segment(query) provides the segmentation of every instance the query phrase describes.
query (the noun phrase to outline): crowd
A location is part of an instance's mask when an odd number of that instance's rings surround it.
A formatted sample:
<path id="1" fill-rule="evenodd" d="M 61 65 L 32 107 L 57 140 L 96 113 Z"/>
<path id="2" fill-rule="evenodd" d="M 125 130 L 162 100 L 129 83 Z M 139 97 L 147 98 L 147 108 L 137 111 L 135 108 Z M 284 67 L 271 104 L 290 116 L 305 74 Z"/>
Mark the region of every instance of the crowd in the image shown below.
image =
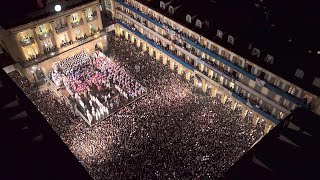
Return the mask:
<path id="1" fill-rule="evenodd" d="M 220 102 L 219 97 L 213 98 L 206 94 L 201 93 L 189 82 L 170 70 L 168 66 L 165 66 L 151 58 L 147 54 L 125 40 L 108 35 L 109 52 L 120 65 L 125 68 L 128 73 L 140 82 L 144 87 L 148 88 L 148 94 L 142 98 L 134 102 L 119 112 L 96 124 L 92 127 L 88 127 L 76 117 L 71 123 L 58 113 L 53 113 L 48 121 L 79 160 L 86 168 L 94 179 L 217 179 L 245 153 L 263 134 L 263 122 L 259 122 L 256 126 L 252 125 L 250 113 L 243 119 L 239 109 L 231 110 L 229 101 L 224 105 Z M 46 94 L 38 98 L 40 102 L 46 103 L 48 98 L 53 95 Z M 48 111 L 55 112 L 55 108 L 50 109 L 51 104 L 46 104 Z M 59 109 L 60 105 L 55 107 Z"/>

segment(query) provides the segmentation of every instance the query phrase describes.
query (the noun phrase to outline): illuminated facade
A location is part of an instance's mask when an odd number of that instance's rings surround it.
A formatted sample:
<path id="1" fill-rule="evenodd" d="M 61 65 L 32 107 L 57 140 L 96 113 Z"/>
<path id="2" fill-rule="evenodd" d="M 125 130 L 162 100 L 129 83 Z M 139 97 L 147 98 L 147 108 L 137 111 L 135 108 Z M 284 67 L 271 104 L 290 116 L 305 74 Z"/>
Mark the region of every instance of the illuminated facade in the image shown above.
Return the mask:
<path id="1" fill-rule="evenodd" d="M 47 17 L 36 20 L 26 24 L 24 24 L 7 29 L 1 28 L 0 34 L 1 40 L 1 46 L 4 47 L 14 60 L 26 68 L 39 63 L 47 61 L 58 56 L 63 56 L 64 53 L 72 51 L 78 48 L 90 50 L 96 48 L 104 49 L 106 45 L 105 37 L 101 39 L 104 35 L 100 12 L 99 1 L 92 1 L 76 7 L 73 7 Z M 92 44 L 93 40 L 95 43 L 92 47 L 88 47 L 88 43 Z"/>
<path id="2" fill-rule="evenodd" d="M 197 86 L 207 93 L 211 93 L 212 96 L 220 95 L 223 103 L 229 98 L 232 100 L 232 107 L 242 106 L 242 115 L 245 116 L 251 112 L 254 116 L 254 125 L 261 119 L 267 120 L 265 130 L 267 133 L 271 127 L 277 124 L 298 106 L 309 108 L 315 113 L 320 114 L 320 102 L 319 97 L 254 63 L 248 60 L 190 29 L 186 25 L 179 23 L 160 12 L 158 9 L 167 10 L 170 14 L 174 16 L 175 10 L 180 7 L 179 2 L 171 1 L 155 1 L 160 4 L 158 8 L 151 8 L 146 5 L 143 0 L 116 0 L 112 2 L 116 6 L 111 10 L 117 22 L 115 25 L 115 35 L 122 36 L 132 43 L 146 51 L 157 60 L 165 64 L 169 64 L 170 68 L 187 79 L 193 78 L 195 86 Z M 186 23 L 194 23 L 199 30 L 202 26 L 206 26 L 206 22 L 186 14 Z M 264 60 L 272 65 L 274 58 L 271 54 L 266 54 Z M 252 56 L 260 56 L 260 50 L 251 46 Z M 233 44 L 235 40 L 230 34 L 228 37 L 228 43 Z M 222 38 L 223 33 L 218 29 L 215 35 Z M 315 88 L 320 88 L 319 84 L 314 84 Z"/>

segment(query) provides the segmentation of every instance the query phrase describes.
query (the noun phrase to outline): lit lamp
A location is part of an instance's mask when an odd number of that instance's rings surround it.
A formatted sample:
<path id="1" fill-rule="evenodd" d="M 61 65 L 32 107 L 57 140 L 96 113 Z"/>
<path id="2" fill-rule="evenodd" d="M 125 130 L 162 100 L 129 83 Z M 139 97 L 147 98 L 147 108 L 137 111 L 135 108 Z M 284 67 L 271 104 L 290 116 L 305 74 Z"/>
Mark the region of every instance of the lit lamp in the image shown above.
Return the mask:
<path id="1" fill-rule="evenodd" d="M 57 12 L 60 12 L 62 8 L 61 9 L 61 5 L 58 4 L 54 6 L 54 10 Z"/>

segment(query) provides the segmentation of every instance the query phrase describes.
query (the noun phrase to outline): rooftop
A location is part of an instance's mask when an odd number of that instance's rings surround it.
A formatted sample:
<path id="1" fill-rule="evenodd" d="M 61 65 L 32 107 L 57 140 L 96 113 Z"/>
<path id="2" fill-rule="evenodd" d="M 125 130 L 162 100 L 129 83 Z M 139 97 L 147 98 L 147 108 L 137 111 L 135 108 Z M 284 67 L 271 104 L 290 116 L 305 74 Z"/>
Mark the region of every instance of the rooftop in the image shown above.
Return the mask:
<path id="1" fill-rule="evenodd" d="M 182 5 L 173 15 L 169 13 L 168 8 L 164 10 L 160 8 L 160 0 L 137 0 L 166 16 L 171 18 L 187 27 L 221 45 L 250 61 L 282 77 L 316 95 L 320 96 L 320 89 L 311 84 L 316 76 L 320 79 L 320 72 L 318 69 L 320 61 L 316 60 L 320 58 L 320 47 L 316 45 L 320 39 L 320 35 L 315 32 L 320 32 L 320 16 L 317 14 L 316 5 L 311 3 L 301 3 L 289 1 L 274 1 L 243 0 L 239 1 L 225 0 L 204 0 L 200 1 L 186 0 L 175 0 L 169 5 L 176 4 Z M 196 19 L 209 21 L 209 27 L 203 26 L 201 29 L 194 26 Z M 260 58 L 251 55 L 251 51 L 248 48 L 251 43 L 252 47 L 260 50 Z M 274 56 L 274 62 L 272 65 L 264 61 L 267 54 Z M 191 24 L 186 22 L 186 14 L 197 15 Z M 300 79 L 294 76 L 297 69 L 304 71 L 304 77 Z M 227 42 L 228 35 L 234 36 L 234 46 Z M 216 35 L 217 29 L 223 32 L 223 39 L 219 39 Z M 302 13 L 296 13 L 307 8 L 309 10 Z"/>
<path id="2" fill-rule="evenodd" d="M 0 26 L 1 26 L 5 29 L 9 29 L 15 27 L 35 21 L 48 17 L 57 13 L 54 10 L 54 5 L 59 4 L 62 6 L 62 11 L 68 10 L 96 0 L 59 0 L 61 1 L 55 0 L 43 0 L 43 5 L 41 8 L 41 3 L 38 4 L 37 1 L 41 2 L 41 0 L 11 0 L 6 2 L 6 6 L 0 13 L 1 17 L 7 17 L 5 18 L 1 18 L 0 22 Z"/>

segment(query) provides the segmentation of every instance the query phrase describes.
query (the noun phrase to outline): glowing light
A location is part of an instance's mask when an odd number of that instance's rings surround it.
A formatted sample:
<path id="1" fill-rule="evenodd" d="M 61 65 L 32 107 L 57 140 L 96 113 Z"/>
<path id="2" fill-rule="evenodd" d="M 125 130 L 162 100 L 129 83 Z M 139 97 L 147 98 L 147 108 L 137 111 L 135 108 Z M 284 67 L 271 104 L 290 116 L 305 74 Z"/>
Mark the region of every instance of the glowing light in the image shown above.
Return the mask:
<path id="1" fill-rule="evenodd" d="M 60 12 L 62 8 L 61 9 L 61 5 L 56 5 L 55 4 L 54 9 L 56 12 Z"/>
<path id="2" fill-rule="evenodd" d="M 35 70 L 36 70 L 36 66 L 32 66 L 32 69 Z"/>

